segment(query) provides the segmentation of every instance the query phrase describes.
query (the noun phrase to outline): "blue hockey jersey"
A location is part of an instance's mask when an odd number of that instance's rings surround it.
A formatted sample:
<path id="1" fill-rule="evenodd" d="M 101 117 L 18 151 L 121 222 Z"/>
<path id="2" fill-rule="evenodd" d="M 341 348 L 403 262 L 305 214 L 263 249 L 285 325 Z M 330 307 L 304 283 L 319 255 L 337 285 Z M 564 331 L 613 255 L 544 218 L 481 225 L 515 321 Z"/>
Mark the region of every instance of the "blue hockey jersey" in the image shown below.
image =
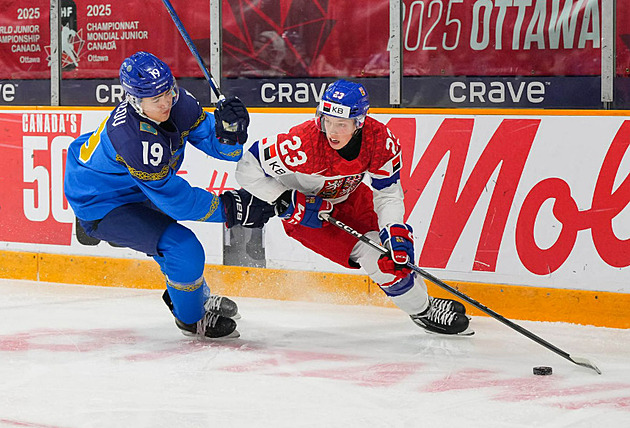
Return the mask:
<path id="1" fill-rule="evenodd" d="M 178 100 L 172 108 L 169 120 L 159 125 L 141 116 L 125 101 L 119 104 L 94 132 L 81 135 L 68 148 L 64 187 L 66 198 L 78 218 L 89 221 L 101 219 L 114 208 L 125 204 L 149 200 L 162 211 L 176 220 L 188 220 L 221 222 L 225 220 L 223 207 L 219 197 L 200 188 L 194 187 L 176 173 L 183 163 L 185 147 L 188 142 L 207 154 L 216 158 L 231 161 L 238 161 L 242 155 L 242 146 L 221 144 L 216 137 L 214 116 L 205 113 L 195 98 L 182 88 Z"/>

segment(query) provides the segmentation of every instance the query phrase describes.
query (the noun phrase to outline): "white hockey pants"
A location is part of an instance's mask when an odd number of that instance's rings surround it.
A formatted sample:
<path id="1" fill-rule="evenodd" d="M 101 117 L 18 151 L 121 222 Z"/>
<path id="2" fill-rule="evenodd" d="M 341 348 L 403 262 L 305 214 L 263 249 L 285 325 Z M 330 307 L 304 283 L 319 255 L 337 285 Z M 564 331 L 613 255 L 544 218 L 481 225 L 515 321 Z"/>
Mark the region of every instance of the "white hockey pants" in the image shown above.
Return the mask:
<path id="1" fill-rule="evenodd" d="M 395 281 L 395 276 L 381 271 L 378 265 L 378 260 L 381 255 L 379 251 L 360 241 L 354 246 L 349 259 L 359 264 L 373 281 L 377 283 L 393 302 L 397 306 L 409 315 L 414 315 L 422 312 L 427 308 L 429 303 L 426 285 L 422 279 L 417 277 L 416 273 L 411 273 L 408 277 Z M 377 242 L 381 242 L 377 231 L 370 231 L 364 235 Z"/>

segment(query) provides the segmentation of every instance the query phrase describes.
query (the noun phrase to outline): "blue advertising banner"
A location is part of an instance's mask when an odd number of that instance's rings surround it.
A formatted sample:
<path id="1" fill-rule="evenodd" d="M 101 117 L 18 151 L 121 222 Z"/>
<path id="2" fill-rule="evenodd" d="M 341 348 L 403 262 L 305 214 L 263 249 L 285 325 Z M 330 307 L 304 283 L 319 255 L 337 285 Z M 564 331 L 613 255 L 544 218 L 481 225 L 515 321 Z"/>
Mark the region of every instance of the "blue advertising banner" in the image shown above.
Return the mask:
<path id="1" fill-rule="evenodd" d="M 601 109 L 600 80 L 597 76 L 577 77 L 405 77 L 403 81 L 403 94 L 402 107 L 431 108 L 558 108 Z M 327 86 L 335 78 L 291 79 L 286 78 L 270 79 L 240 79 L 221 79 L 221 89 L 224 94 L 239 96 L 248 107 L 315 107 Z M 118 79 L 63 79 L 61 86 L 61 104 L 68 106 L 113 106 L 122 101 L 124 95 Z M 48 80 L 0 80 L 0 105 L 50 105 L 50 84 Z M 371 107 L 389 107 L 389 81 L 385 78 L 363 78 L 353 80 L 362 83 L 369 92 Z M 191 78 L 179 78 L 179 85 L 194 94 L 204 107 L 212 106 L 209 86 L 205 79 Z M 626 83 L 628 79 L 618 78 L 616 82 L 616 107 L 630 104 L 630 84 Z"/>
<path id="2" fill-rule="evenodd" d="M 0 80 L 0 105 L 14 105 L 18 106 L 25 105 L 50 105 L 50 80 L 27 80 L 13 79 L 11 80 Z"/>
<path id="3" fill-rule="evenodd" d="M 454 77 L 406 77 L 403 82 L 403 107 L 480 108 L 590 108 L 597 109 L 602 107 L 601 98 L 601 86 L 599 76 L 571 77 Z"/>
<path id="4" fill-rule="evenodd" d="M 316 107 L 328 84 L 334 82 L 337 78 L 315 78 L 307 79 L 299 78 L 247 79 L 240 78 L 238 79 L 222 79 L 221 86 L 223 93 L 230 95 L 235 95 L 242 99 L 247 106 L 266 107 Z M 363 84 L 368 92 L 372 106 L 389 107 L 389 81 L 385 78 L 368 78 L 360 79 L 352 78 L 351 80 Z"/>
<path id="5" fill-rule="evenodd" d="M 599 76 L 575 77 L 404 77 L 403 82 L 403 96 L 402 107 L 435 108 L 578 108 L 601 108 L 600 81 Z M 222 79 L 222 89 L 225 93 L 238 95 L 248 106 L 293 107 L 304 107 L 315 106 L 326 86 L 335 79 L 286 79 Z M 365 85 L 370 97 L 370 104 L 374 107 L 389 107 L 389 81 L 384 78 L 353 79 Z"/>

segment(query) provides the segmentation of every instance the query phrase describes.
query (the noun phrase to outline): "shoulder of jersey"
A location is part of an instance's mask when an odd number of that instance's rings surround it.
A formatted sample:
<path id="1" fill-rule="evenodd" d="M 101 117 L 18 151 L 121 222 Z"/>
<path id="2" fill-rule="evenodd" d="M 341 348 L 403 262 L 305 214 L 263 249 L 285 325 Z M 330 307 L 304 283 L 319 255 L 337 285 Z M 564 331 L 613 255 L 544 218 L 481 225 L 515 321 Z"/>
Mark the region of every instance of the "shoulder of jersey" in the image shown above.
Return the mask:
<path id="1" fill-rule="evenodd" d="M 181 88 L 178 101 L 173 107 L 171 113 L 171 117 L 180 131 L 185 132 L 197 126 L 204 119 L 206 115 L 198 101 L 192 94 L 185 89 Z"/>
<path id="2" fill-rule="evenodd" d="M 168 171 L 170 156 L 170 149 L 162 134 L 158 132 L 154 123 L 136 115 L 131 112 L 132 106 L 120 104 L 111 114 L 107 124 L 107 135 L 116 153 L 116 161 L 126 166 L 131 174 L 145 180 L 154 180 L 163 178 Z M 159 160 L 151 155 L 159 154 Z M 162 147 L 158 149 L 154 148 L 156 144 Z"/>
<path id="3" fill-rule="evenodd" d="M 363 130 L 364 130 L 364 142 L 366 137 L 372 140 L 377 142 L 386 139 L 388 135 L 394 136 L 389 130 L 386 125 L 367 115 L 365 122 Z"/>
<path id="4" fill-rule="evenodd" d="M 368 116 L 364 125 L 363 136 L 362 149 L 371 156 L 369 170 L 373 173 L 380 176 L 389 176 L 395 174 L 401 167 L 401 153 L 399 141 L 388 127 L 382 123 Z"/>
<path id="5" fill-rule="evenodd" d="M 117 153 L 124 152 L 128 147 L 130 141 L 139 141 L 139 132 L 141 119 L 132 113 L 132 108 L 125 100 L 115 108 L 110 115 L 107 122 L 106 129 L 107 135 Z"/>

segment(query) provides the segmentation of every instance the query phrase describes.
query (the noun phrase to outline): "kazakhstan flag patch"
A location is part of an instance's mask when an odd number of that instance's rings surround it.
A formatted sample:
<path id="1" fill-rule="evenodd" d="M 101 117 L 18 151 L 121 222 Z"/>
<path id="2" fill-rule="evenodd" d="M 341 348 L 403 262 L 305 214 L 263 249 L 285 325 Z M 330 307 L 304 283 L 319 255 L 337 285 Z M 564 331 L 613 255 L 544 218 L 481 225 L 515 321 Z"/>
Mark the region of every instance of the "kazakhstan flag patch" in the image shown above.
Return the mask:
<path id="1" fill-rule="evenodd" d="M 146 132 L 156 135 L 158 134 L 157 130 L 151 125 L 148 123 L 144 122 L 140 122 L 140 130 Z"/>

